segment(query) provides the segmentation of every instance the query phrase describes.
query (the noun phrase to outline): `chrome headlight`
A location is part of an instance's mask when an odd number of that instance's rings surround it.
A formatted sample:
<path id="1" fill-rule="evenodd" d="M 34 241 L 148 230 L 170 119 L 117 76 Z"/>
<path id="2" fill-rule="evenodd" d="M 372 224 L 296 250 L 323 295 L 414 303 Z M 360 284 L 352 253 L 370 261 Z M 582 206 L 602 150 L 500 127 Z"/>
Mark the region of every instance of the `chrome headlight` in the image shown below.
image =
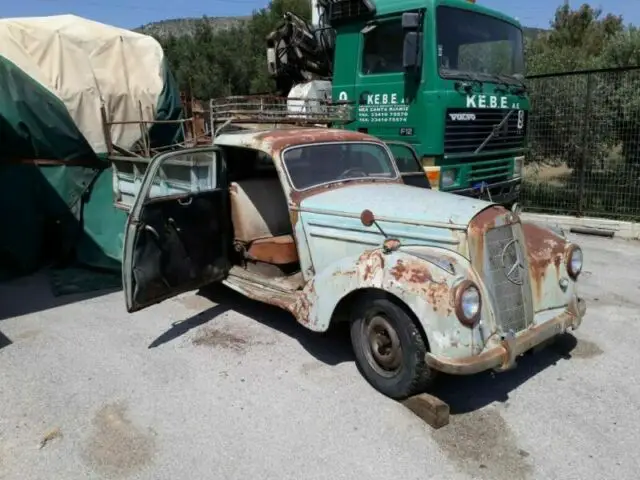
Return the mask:
<path id="1" fill-rule="evenodd" d="M 455 300 L 454 298 L 455 311 L 459 321 L 465 325 L 472 327 L 479 321 L 480 317 L 482 304 L 480 292 L 477 286 L 471 280 L 464 280 L 455 288 Z"/>
<path id="2" fill-rule="evenodd" d="M 572 279 L 576 280 L 580 273 L 583 267 L 583 253 L 580 247 L 576 245 L 572 245 L 569 251 L 567 256 L 566 261 L 567 270 Z"/>

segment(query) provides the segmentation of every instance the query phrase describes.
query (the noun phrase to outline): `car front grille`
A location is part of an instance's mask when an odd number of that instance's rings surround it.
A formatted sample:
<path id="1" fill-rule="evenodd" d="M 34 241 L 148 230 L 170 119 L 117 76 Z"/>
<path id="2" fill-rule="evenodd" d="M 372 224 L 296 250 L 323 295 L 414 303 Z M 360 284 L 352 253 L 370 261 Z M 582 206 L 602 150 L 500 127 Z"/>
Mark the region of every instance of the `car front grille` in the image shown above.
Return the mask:
<path id="1" fill-rule="evenodd" d="M 499 331 L 506 334 L 510 331 L 515 333 L 528 328 L 529 319 L 526 293 L 529 288 L 525 253 L 514 235 L 514 228 L 519 228 L 519 224 L 515 225 L 506 225 L 493 228 L 486 232 L 484 241 L 485 249 L 484 256 L 486 260 L 484 274 L 487 287 L 494 296 L 496 320 Z"/>

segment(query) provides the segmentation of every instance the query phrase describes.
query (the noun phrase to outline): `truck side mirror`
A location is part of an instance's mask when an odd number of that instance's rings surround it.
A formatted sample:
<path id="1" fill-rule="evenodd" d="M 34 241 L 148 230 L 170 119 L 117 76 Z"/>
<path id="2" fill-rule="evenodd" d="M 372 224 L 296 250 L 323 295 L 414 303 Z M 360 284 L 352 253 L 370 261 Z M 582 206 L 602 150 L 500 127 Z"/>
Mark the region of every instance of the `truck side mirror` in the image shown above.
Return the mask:
<path id="1" fill-rule="evenodd" d="M 421 42 L 422 34 L 414 31 L 409 31 L 405 33 L 403 49 L 403 66 L 405 70 L 416 68 L 421 66 Z"/>
<path id="2" fill-rule="evenodd" d="M 419 26 L 419 14 L 415 12 L 404 12 L 402 15 L 402 28 L 405 30 L 416 30 Z"/>

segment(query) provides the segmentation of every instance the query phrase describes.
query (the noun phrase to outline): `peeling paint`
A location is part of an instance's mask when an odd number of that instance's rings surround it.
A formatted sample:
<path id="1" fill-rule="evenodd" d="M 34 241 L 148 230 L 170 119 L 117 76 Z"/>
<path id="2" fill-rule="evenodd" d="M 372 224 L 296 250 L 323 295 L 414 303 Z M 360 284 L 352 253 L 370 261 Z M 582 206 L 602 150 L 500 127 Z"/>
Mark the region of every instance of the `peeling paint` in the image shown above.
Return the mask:
<path id="1" fill-rule="evenodd" d="M 311 316 L 313 306 L 318 300 L 315 290 L 315 286 L 313 281 L 309 281 L 297 296 L 297 301 L 288 307 L 288 309 L 300 323 L 305 324 L 315 323 L 318 321 Z"/>
<path id="2" fill-rule="evenodd" d="M 261 133 L 255 134 L 255 141 L 260 143 L 269 150 L 280 152 L 289 146 L 310 143 L 333 142 L 366 141 L 374 141 L 380 143 L 377 138 L 358 132 L 340 129 L 320 128 L 290 128 L 271 130 Z"/>
<path id="3" fill-rule="evenodd" d="M 525 238 L 530 277 L 534 296 L 534 301 L 538 304 L 542 303 L 545 290 L 550 289 L 558 289 L 558 284 L 561 274 L 561 266 L 564 260 L 566 250 L 569 244 L 566 240 L 549 230 L 530 223 L 525 223 L 522 225 Z"/>

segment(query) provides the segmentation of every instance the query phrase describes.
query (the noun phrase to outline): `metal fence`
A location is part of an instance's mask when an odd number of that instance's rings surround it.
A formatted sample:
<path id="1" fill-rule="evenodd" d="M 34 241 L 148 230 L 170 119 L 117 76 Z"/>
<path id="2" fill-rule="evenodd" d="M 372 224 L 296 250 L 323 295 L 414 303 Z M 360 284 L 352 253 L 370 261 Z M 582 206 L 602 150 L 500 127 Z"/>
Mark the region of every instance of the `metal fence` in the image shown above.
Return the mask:
<path id="1" fill-rule="evenodd" d="M 629 69 L 604 70 L 532 76 L 527 79 L 532 104 L 528 131 L 530 151 L 525 165 L 524 182 L 521 200 L 524 208 L 531 211 L 640 221 L 640 67 Z"/>

